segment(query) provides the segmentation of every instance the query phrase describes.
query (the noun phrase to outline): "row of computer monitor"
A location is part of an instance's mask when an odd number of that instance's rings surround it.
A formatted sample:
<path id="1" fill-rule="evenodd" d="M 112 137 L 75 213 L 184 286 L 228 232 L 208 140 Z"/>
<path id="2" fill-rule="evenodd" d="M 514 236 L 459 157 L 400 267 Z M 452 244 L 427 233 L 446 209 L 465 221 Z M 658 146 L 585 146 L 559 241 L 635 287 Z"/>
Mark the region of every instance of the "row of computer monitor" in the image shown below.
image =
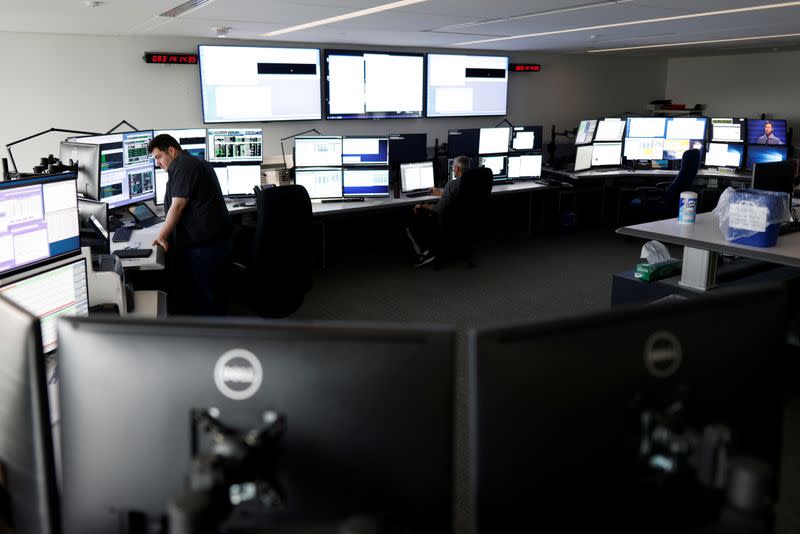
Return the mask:
<path id="1" fill-rule="evenodd" d="M 785 160 L 788 155 L 788 133 L 786 120 L 773 120 L 732 118 L 679 117 L 631 117 L 582 121 L 578 128 L 575 141 L 577 147 L 575 171 L 585 170 L 591 167 L 621 165 L 624 158 L 628 160 L 679 160 L 685 151 L 694 148 L 705 152 L 705 165 L 713 167 L 752 168 L 753 164 Z"/>
<path id="2" fill-rule="evenodd" d="M 185 493 L 193 452 L 206 453 L 211 441 L 201 432 L 194 441 L 190 415 L 206 410 L 228 428 L 225 445 L 261 426 L 270 412 L 285 417 L 286 428 L 276 449 L 264 447 L 237 465 L 243 472 L 227 471 L 218 479 L 218 512 L 227 511 L 237 495 L 247 502 L 249 486 L 276 482 L 287 500 L 270 510 L 267 499 L 244 505 L 252 525 L 337 521 L 352 516 L 375 516 L 387 532 L 447 532 L 452 530 L 456 330 L 450 327 L 335 323 L 317 324 L 258 323 L 222 320 L 121 321 L 110 318 L 71 318 L 58 321 L 59 359 L 60 452 L 52 446 L 43 355 L 37 348 L 34 319 L 0 298 L 0 329 L 6 329 L 2 399 L 17 439 L 2 440 L 0 452 L 11 464 L 9 484 L 18 532 L 49 532 L 59 531 L 88 533 L 139 532 L 133 525 L 160 525 L 171 500 Z M 780 372 L 789 316 L 785 287 L 642 309 L 623 310 L 546 323 L 487 328 L 469 332 L 469 471 L 479 532 L 496 532 L 500 526 L 540 521 L 593 527 L 610 526 L 621 532 L 694 531 L 718 519 L 729 466 L 746 457 L 749 466 L 761 461 L 780 473 L 783 397 Z M 749 336 L 732 336 L 704 328 L 707 316 L 736 320 L 745 312 L 755 322 Z M 759 490 L 776 497 L 778 484 L 762 480 Z M 242 491 L 229 494 L 227 485 L 242 483 Z M 620 514 L 619 503 L 632 505 Z"/>
<path id="3" fill-rule="evenodd" d="M 452 158 L 463 155 L 469 156 L 505 154 L 516 152 L 523 152 L 540 151 L 542 147 L 543 126 L 510 126 L 506 127 L 460 129 L 451 129 L 448 133 L 448 156 Z"/>

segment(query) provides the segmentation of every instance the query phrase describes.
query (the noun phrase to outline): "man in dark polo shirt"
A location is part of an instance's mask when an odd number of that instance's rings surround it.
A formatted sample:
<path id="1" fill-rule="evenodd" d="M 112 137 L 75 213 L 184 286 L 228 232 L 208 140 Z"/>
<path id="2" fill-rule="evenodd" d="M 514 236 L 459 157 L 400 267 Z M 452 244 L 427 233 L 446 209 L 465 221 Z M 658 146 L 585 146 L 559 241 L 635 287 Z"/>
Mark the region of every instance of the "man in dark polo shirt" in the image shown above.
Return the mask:
<path id="1" fill-rule="evenodd" d="M 159 166 L 168 172 L 169 177 L 166 187 L 164 202 L 166 217 L 162 229 L 153 244 L 162 246 L 168 254 L 173 294 L 169 295 L 170 308 L 173 313 L 199 315 L 221 315 L 225 313 L 225 280 L 232 249 L 232 226 L 215 171 L 208 162 L 196 158 L 182 149 L 177 141 L 170 134 L 157 135 L 150 143 L 148 150 Z"/>

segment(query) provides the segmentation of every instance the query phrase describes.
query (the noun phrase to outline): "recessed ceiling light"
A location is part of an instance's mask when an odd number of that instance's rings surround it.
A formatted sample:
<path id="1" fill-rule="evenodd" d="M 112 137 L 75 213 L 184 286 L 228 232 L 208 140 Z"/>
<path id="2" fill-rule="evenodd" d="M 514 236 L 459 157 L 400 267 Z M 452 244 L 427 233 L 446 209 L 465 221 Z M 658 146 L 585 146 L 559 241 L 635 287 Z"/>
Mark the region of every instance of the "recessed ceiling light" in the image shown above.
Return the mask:
<path id="1" fill-rule="evenodd" d="M 224 26 L 222 27 L 217 27 L 211 28 L 216 32 L 216 36 L 220 38 L 224 38 L 227 37 L 231 29 L 231 27 Z"/>
<path id="2" fill-rule="evenodd" d="M 676 43 L 672 43 L 649 45 L 645 45 L 626 47 L 592 50 L 588 50 L 587 53 L 595 53 L 647 49 L 673 47 L 709 44 L 746 41 L 796 37 L 800 37 L 800 33 L 793 33 L 787 34 L 747 37 L 719 39 Z"/>
<path id="3" fill-rule="evenodd" d="M 271 37 L 287 33 L 310 28 L 341 21 L 381 12 L 423 2 L 427 0 L 402 0 L 345 14 L 298 25 L 285 28 L 262 34 L 261 35 L 265 37 Z"/>
<path id="4" fill-rule="evenodd" d="M 666 22 L 691 19 L 714 16 L 745 13 L 766 10 L 794 7 L 800 6 L 800 1 L 792 1 L 779 3 L 729 9 L 688 14 L 608 24 L 585 27 L 534 33 L 528 34 L 470 41 L 466 42 L 458 43 L 454 46 L 462 46 L 510 40 L 554 35 L 611 28 L 615 28 L 662 22 Z"/>

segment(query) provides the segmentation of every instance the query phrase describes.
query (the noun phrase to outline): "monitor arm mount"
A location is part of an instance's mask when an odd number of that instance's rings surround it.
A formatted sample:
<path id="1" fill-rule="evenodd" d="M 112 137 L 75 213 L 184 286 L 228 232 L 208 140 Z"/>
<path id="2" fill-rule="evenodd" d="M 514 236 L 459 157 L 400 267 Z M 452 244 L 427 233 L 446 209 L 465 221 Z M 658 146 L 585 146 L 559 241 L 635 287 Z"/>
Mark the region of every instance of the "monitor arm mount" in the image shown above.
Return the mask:
<path id="1" fill-rule="evenodd" d="M 257 517 L 285 502 L 285 495 L 277 480 L 277 460 L 282 438 L 286 428 L 286 417 L 273 411 L 264 411 L 262 427 L 243 432 L 239 432 L 223 424 L 216 409 L 212 408 L 208 410 L 191 410 L 192 456 L 186 491 L 170 500 L 167 506 L 169 534 L 215 534 L 223 523 L 227 526 L 236 526 L 237 511 L 247 518 L 248 525 Z M 208 448 L 200 453 L 198 445 L 200 432 L 207 436 L 209 443 Z"/>
<path id="2" fill-rule="evenodd" d="M 99 135 L 95 132 L 91 132 L 57 128 L 51 128 L 37 133 L 12 142 L 5 145 L 7 151 L 16 174 L 19 174 L 19 170 L 11 150 L 11 147 L 43 135 L 54 132 L 79 134 L 86 135 Z M 3 176 L 2 179 L 6 179 L 6 176 Z"/>
<path id="3" fill-rule="evenodd" d="M 111 134 L 113 132 L 118 128 L 123 125 L 127 125 L 132 131 L 138 131 L 138 129 L 126 120 L 122 120 L 117 124 L 105 133 L 105 135 Z"/>

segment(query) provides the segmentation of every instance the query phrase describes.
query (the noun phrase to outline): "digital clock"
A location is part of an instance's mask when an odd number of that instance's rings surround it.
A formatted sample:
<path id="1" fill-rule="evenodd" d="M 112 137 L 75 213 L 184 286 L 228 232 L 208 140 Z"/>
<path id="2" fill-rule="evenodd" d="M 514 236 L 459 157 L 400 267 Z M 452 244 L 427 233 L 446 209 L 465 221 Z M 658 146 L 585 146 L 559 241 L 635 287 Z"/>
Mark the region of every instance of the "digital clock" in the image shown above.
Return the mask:
<path id="1" fill-rule="evenodd" d="M 510 64 L 508 69 L 512 72 L 541 72 L 541 64 Z"/>
<path id="2" fill-rule="evenodd" d="M 180 53 L 158 52 L 146 52 L 143 58 L 146 63 L 161 64 L 176 64 L 193 65 L 198 63 L 198 55 L 194 53 Z"/>

